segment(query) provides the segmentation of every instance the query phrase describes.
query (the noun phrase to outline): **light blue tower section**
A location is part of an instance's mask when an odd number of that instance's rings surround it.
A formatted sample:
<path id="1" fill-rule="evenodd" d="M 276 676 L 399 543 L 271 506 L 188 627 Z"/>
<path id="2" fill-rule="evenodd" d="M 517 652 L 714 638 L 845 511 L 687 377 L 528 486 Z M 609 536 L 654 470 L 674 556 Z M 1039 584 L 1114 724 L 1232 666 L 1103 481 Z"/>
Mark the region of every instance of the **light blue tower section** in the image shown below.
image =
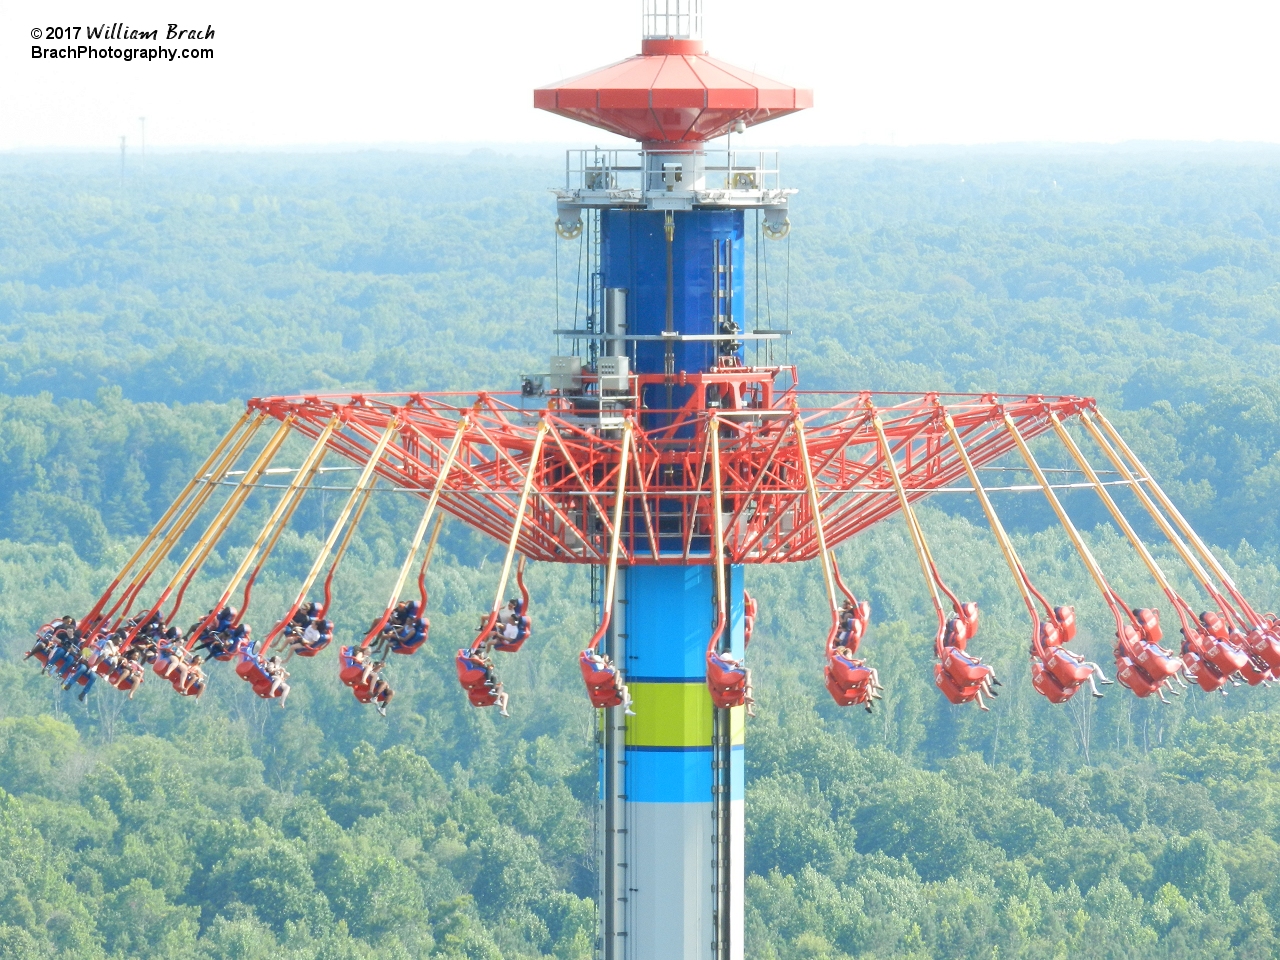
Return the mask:
<path id="1" fill-rule="evenodd" d="M 657 957 L 710 960 L 717 924 L 728 931 L 729 957 L 742 957 L 743 811 L 744 786 L 743 707 L 724 712 L 728 744 L 715 746 L 716 712 L 706 685 L 706 647 L 716 621 L 714 570 L 713 565 L 634 567 L 626 571 L 626 646 L 627 676 L 636 716 L 628 718 L 625 745 L 629 878 L 627 957 L 642 960 Z M 730 650 L 739 657 L 743 653 L 743 567 L 728 567 Z M 715 807 L 716 762 L 728 763 L 727 775 L 718 779 L 728 788 L 719 808 Z M 722 901 L 714 896 L 717 885 L 726 892 Z M 717 845 L 717 830 L 725 834 Z M 727 909 L 728 919 L 716 916 Z"/>

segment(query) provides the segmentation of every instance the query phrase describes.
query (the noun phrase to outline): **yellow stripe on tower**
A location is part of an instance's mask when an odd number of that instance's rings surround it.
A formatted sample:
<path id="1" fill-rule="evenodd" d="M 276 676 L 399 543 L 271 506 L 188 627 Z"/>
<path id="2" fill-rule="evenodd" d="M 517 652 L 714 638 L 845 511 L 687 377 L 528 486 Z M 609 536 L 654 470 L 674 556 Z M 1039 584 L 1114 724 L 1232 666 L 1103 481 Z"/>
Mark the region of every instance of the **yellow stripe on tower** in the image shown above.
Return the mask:
<path id="1" fill-rule="evenodd" d="M 629 687 L 636 716 L 628 718 L 626 744 L 630 747 L 664 747 L 671 748 L 710 747 L 712 743 L 713 715 L 709 691 L 703 682 L 630 682 Z"/>
<path id="2" fill-rule="evenodd" d="M 633 682 L 629 684 L 635 716 L 627 719 L 627 747 L 684 748 L 711 747 L 713 731 L 713 707 L 707 685 L 702 682 Z M 742 745 L 745 738 L 745 707 L 736 707 L 731 710 L 731 745 Z"/>

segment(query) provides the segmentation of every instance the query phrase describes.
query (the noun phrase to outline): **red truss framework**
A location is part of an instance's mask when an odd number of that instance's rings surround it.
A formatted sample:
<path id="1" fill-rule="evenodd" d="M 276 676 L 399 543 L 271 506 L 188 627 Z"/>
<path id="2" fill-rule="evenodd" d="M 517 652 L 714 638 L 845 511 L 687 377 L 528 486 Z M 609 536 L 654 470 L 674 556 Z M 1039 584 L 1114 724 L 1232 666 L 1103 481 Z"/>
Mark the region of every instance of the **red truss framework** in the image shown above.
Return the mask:
<path id="1" fill-rule="evenodd" d="M 964 468 L 942 422 L 948 412 L 975 467 L 992 462 L 1015 448 L 1003 418 L 1008 415 L 1026 440 L 1049 429 L 1051 412 L 1064 419 L 1096 405 L 1091 398 L 1035 395 L 854 393 L 838 395 L 790 390 L 760 407 L 682 409 L 660 428 L 646 430 L 634 422 L 624 498 L 621 562 L 627 565 L 702 563 L 711 561 L 710 423 L 718 423 L 726 558 L 732 563 L 775 563 L 816 558 L 818 547 L 798 441 L 796 417 L 801 420 L 829 547 L 900 511 L 871 418 L 879 414 L 909 499 L 916 501 L 964 476 Z M 457 459 L 443 487 L 439 505 L 448 513 L 501 541 L 509 540 L 540 420 L 548 426 L 516 549 L 533 560 L 600 565 L 607 562 L 623 432 L 616 419 L 602 430 L 599 416 L 580 416 L 558 397 L 536 408 L 522 407 L 518 393 L 412 393 L 283 396 L 251 400 L 249 405 L 315 440 L 335 416 L 341 422 L 328 441 L 329 450 L 362 466 L 394 417 L 400 425 L 375 470 L 385 481 L 427 497 L 433 489 L 462 416 L 468 421 Z"/>

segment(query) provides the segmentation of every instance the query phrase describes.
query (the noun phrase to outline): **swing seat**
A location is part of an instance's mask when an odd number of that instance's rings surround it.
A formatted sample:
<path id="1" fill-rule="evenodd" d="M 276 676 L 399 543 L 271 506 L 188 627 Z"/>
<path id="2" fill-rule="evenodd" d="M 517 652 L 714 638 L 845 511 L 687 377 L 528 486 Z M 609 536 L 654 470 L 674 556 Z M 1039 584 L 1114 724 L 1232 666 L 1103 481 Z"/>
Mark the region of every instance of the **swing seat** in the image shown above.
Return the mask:
<path id="1" fill-rule="evenodd" d="M 1163 639 L 1158 610 L 1151 608 L 1142 608 L 1134 611 L 1134 616 L 1147 643 L 1158 645 Z"/>
<path id="2" fill-rule="evenodd" d="M 464 689 L 471 690 L 483 687 L 488 681 L 490 672 L 487 663 L 468 648 L 459 649 L 455 657 L 455 662 L 459 683 Z"/>
<path id="3" fill-rule="evenodd" d="M 1248 685 L 1252 686 L 1256 686 L 1266 681 L 1273 679 L 1269 669 L 1264 669 L 1250 659 L 1246 664 L 1239 672 Z"/>
<path id="4" fill-rule="evenodd" d="M 473 707 L 479 708 L 493 706 L 497 701 L 497 694 L 486 684 L 481 684 L 480 686 L 472 688 L 468 688 L 467 692 L 469 701 Z"/>
<path id="5" fill-rule="evenodd" d="M 1062 642 L 1068 644 L 1075 640 L 1077 625 L 1074 607 L 1065 605 L 1053 608 L 1053 617 L 1059 628 Z"/>
<path id="6" fill-rule="evenodd" d="M 1229 676 L 1236 672 L 1240 671 L 1249 660 L 1248 654 L 1228 641 L 1215 641 L 1208 645 L 1203 656 L 1209 662 L 1225 675 Z"/>
<path id="7" fill-rule="evenodd" d="M 613 687 L 616 683 L 618 675 L 617 668 L 590 650 L 583 650 L 579 658 L 579 664 L 585 685 L 590 689 L 604 687 Z"/>
<path id="8" fill-rule="evenodd" d="M 840 687 L 847 690 L 857 686 L 865 686 L 869 684 L 872 678 L 872 672 L 863 661 L 853 660 L 833 652 L 828 654 L 826 671 L 830 678 Z"/>
<path id="9" fill-rule="evenodd" d="M 1057 647 L 1049 654 L 1044 665 L 1045 669 L 1064 687 L 1079 686 L 1087 680 L 1092 672 L 1092 668 L 1086 665 L 1083 657 L 1061 647 Z"/>
<path id="10" fill-rule="evenodd" d="M 301 644 L 293 650 L 295 656 L 306 658 L 312 658 L 316 656 L 325 649 L 332 641 L 332 634 L 323 635 L 316 644 L 312 645 Z"/>
<path id="11" fill-rule="evenodd" d="M 707 683 L 713 690 L 718 687 L 725 690 L 745 690 L 747 675 L 746 669 L 738 661 L 728 658 L 721 654 L 713 651 L 707 655 Z"/>
<path id="12" fill-rule="evenodd" d="M 623 699 L 618 683 L 619 675 L 616 667 L 589 649 L 580 653 L 579 662 L 580 669 L 592 706 L 598 709 L 623 705 Z"/>
<path id="13" fill-rule="evenodd" d="M 979 684 L 993 673 L 991 666 L 983 664 L 959 647 L 946 647 L 940 662 L 941 667 L 955 682 L 957 687 L 962 688 Z"/>
<path id="14" fill-rule="evenodd" d="M 1056 621 L 1040 621 L 1037 637 L 1041 645 L 1047 649 L 1055 648 L 1064 645 L 1062 629 Z"/>
<path id="15" fill-rule="evenodd" d="M 709 685 L 709 690 L 714 706 L 719 709 L 728 709 L 743 706 L 746 700 L 745 687 L 722 687 Z"/>
<path id="16" fill-rule="evenodd" d="M 1156 643 L 1145 639 L 1146 628 L 1140 631 L 1126 624 L 1117 635 L 1132 651 L 1132 662 L 1158 685 L 1161 681 L 1178 673 L 1184 666 L 1180 659 Z"/>
<path id="17" fill-rule="evenodd" d="M 1219 611 L 1206 611 L 1201 613 L 1199 619 L 1205 630 L 1212 638 L 1219 640 L 1228 640 L 1229 628 L 1226 619 Z"/>
<path id="18" fill-rule="evenodd" d="M 259 697 L 263 699 L 271 699 L 280 697 L 284 691 L 278 687 L 274 694 L 271 691 L 273 681 L 268 677 L 265 682 L 255 682 L 252 687 L 254 693 Z"/>
<path id="19" fill-rule="evenodd" d="M 427 641 L 430 627 L 429 620 L 420 617 L 416 622 L 414 631 L 408 638 L 403 640 L 397 637 L 392 640 L 390 647 L 391 652 L 403 655 L 411 655 L 417 652 Z"/>
<path id="20" fill-rule="evenodd" d="M 941 663 L 935 663 L 934 668 L 935 684 L 952 704 L 960 705 L 972 702 L 977 698 L 979 691 L 979 684 L 963 685 L 959 684 L 943 667 Z"/>
<path id="21" fill-rule="evenodd" d="M 1185 668 L 1180 658 L 1154 643 L 1142 643 L 1137 645 L 1135 660 L 1146 672 L 1156 680 L 1160 680 L 1173 676 Z"/>
<path id="22" fill-rule="evenodd" d="M 852 706 L 866 703 L 870 697 L 870 691 L 869 684 L 855 685 L 844 687 L 837 681 L 829 664 L 824 671 L 825 684 L 829 693 L 838 706 Z"/>
<path id="23" fill-rule="evenodd" d="M 185 690 L 176 684 L 173 685 L 175 690 L 179 695 L 188 696 L 199 696 L 205 688 L 205 682 L 196 680 L 192 682 Z"/>
<path id="24" fill-rule="evenodd" d="M 1140 698 L 1146 698 L 1156 693 L 1162 684 L 1146 674 L 1140 666 L 1127 656 L 1120 655 L 1115 658 L 1116 675 L 1117 681 Z"/>
<path id="25" fill-rule="evenodd" d="M 1280 643 L 1270 631 L 1255 627 L 1246 636 L 1244 646 L 1252 655 L 1266 664 L 1269 669 L 1273 671 L 1280 670 Z"/>
<path id="26" fill-rule="evenodd" d="M 1068 684 L 1064 685 L 1039 659 L 1033 657 L 1031 665 L 1032 683 L 1033 688 L 1051 703 L 1060 704 L 1070 700 L 1080 689 L 1081 683 Z"/>
<path id="27" fill-rule="evenodd" d="M 252 685 L 255 693 L 262 697 L 267 695 L 263 692 L 271 686 L 272 679 L 266 670 L 259 656 L 246 651 L 240 654 L 240 659 L 235 668 L 236 675 Z"/>
<path id="28" fill-rule="evenodd" d="M 622 706 L 624 701 L 620 692 L 615 687 L 602 687 L 598 688 L 588 688 L 589 699 L 593 707 L 597 709 L 602 709 Z"/>
<path id="29" fill-rule="evenodd" d="M 947 620 L 943 630 L 943 646 L 949 649 L 965 650 L 970 636 L 968 623 L 953 615 Z"/>
<path id="30" fill-rule="evenodd" d="M 1211 693 L 1217 691 L 1227 683 L 1228 678 L 1211 663 L 1205 660 L 1194 652 L 1183 653 L 1184 662 L 1192 679 L 1204 692 Z"/>
<path id="31" fill-rule="evenodd" d="M 744 649 L 749 644 L 754 631 L 754 627 L 758 613 L 758 604 L 757 600 L 744 590 L 743 594 L 744 602 Z"/>
<path id="32" fill-rule="evenodd" d="M 390 652 L 399 655 L 413 655 L 425 644 L 426 640 L 425 635 L 417 635 L 415 639 L 410 642 L 393 641 L 390 647 Z"/>
<path id="33" fill-rule="evenodd" d="M 510 640 L 502 640 L 494 644 L 493 649 L 498 651 L 512 653 L 518 652 L 531 634 L 531 620 L 528 616 L 518 615 L 517 622 L 518 631 L 515 638 Z"/>
<path id="34" fill-rule="evenodd" d="M 364 673 L 364 666 L 352 656 L 353 646 L 341 646 L 339 653 L 339 677 L 342 683 L 353 688 L 360 680 Z"/>
<path id="35" fill-rule="evenodd" d="M 362 704 L 366 704 L 373 702 L 374 698 L 371 685 L 367 684 L 356 684 L 351 687 L 354 697 Z"/>
<path id="36" fill-rule="evenodd" d="M 235 659 L 244 650 L 244 644 L 240 643 L 232 643 L 227 646 L 218 648 L 212 655 L 212 659 L 221 662 L 229 662 Z"/>

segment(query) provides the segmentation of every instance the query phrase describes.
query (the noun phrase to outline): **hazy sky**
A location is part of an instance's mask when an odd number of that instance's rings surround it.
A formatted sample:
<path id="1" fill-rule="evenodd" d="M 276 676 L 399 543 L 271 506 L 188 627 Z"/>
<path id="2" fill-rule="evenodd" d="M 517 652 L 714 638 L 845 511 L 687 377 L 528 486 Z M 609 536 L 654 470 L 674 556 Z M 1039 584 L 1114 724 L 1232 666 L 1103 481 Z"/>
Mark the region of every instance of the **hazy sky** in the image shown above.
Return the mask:
<path id="1" fill-rule="evenodd" d="M 0 149 L 56 147 L 112 148 L 125 133 L 133 146 L 144 114 L 149 145 L 165 147 L 476 142 L 605 142 L 607 136 L 531 109 L 531 89 L 638 53 L 640 0 L 547 0 L 299 2 L 269 0 L 65 2 L 61 0 L 0 0 Z M 752 139 L 773 144 L 963 144 L 1029 141 L 1222 140 L 1280 142 L 1280 2 L 1273 0 L 860 0 L 705 0 L 706 43 L 713 56 L 816 91 L 815 110 L 762 127 Z M 215 29 L 213 60 L 174 63 L 31 59 L 32 28 L 98 25 L 104 16 L 165 35 L 168 23 Z"/>

